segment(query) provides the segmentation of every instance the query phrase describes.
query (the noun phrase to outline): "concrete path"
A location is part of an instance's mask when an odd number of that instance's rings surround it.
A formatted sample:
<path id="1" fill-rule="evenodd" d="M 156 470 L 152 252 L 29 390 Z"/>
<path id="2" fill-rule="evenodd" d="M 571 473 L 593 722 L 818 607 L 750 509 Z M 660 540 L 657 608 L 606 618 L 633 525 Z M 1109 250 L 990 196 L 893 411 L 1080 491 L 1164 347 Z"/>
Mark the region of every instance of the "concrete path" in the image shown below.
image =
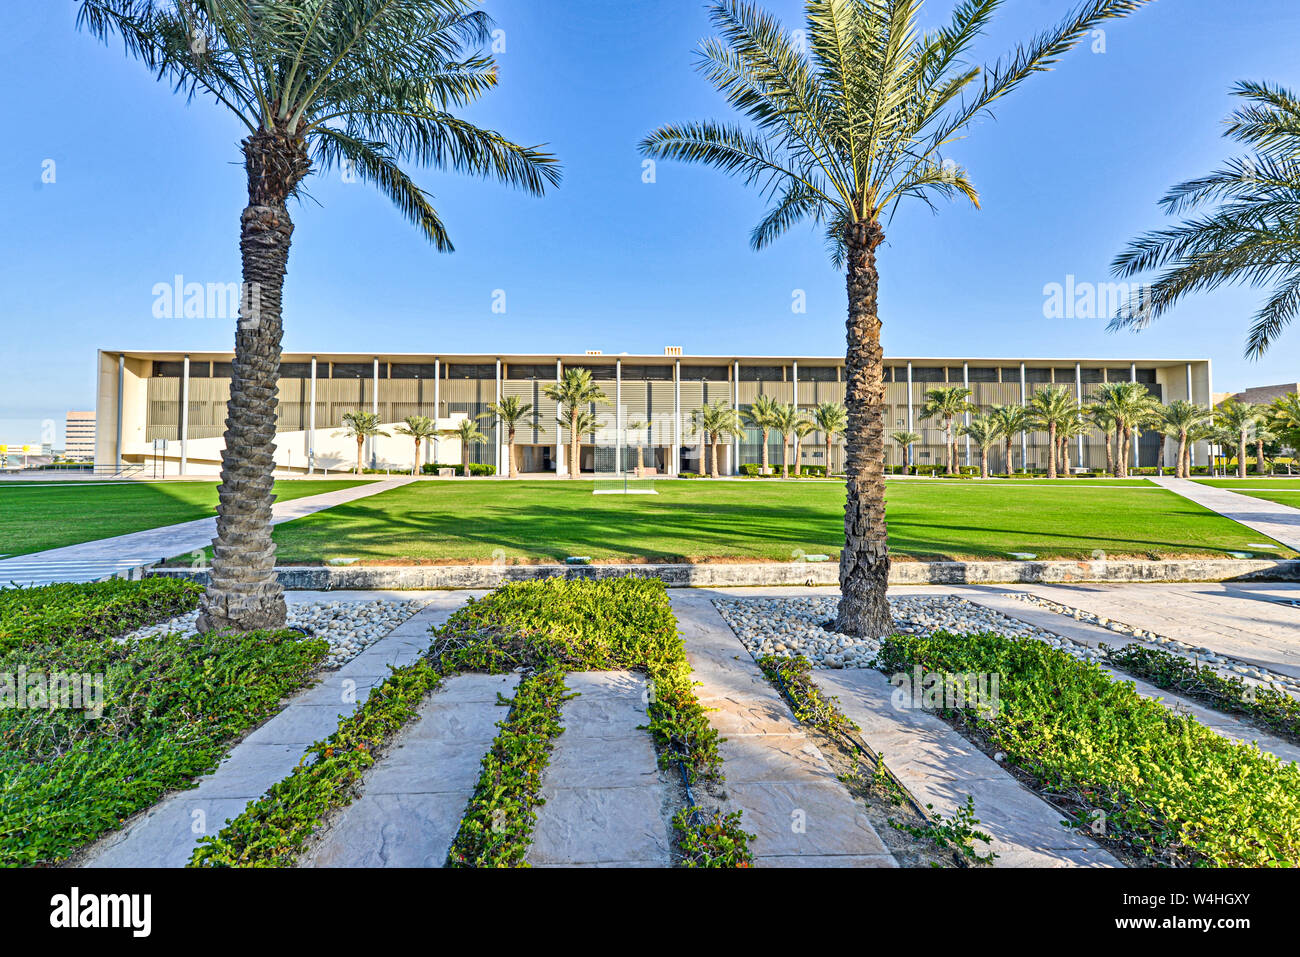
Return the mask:
<path id="1" fill-rule="evenodd" d="M 1152 478 L 1153 482 L 1223 516 L 1247 527 L 1296 551 L 1300 551 L 1300 509 L 1245 495 L 1226 489 L 1206 485 L 1186 479 L 1166 478 Z"/>
<path id="2" fill-rule="evenodd" d="M 498 697 L 512 698 L 520 676 L 471 674 L 456 676 L 431 695 L 416 720 L 403 729 L 393 746 L 365 776 L 360 799 L 338 813 L 335 820 L 299 862 L 303 867 L 347 867 L 442 868 L 480 774 L 481 762 L 498 733 L 497 725 L 507 714 Z"/>
<path id="3" fill-rule="evenodd" d="M 705 706 L 716 710 L 708 715 L 715 729 L 727 739 L 720 744 L 727 796 L 725 810 L 743 810 L 742 827 L 757 836 L 751 845 L 757 866 L 854 867 L 893 867 L 897 865 L 860 807 L 837 778 L 822 753 L 804 733 L 784 700 L 759 671 L 754 661 L 713 606 L 714 591 L 670 592 L 670 598 L 697 681 L 697 695 Z"/>
<path id="4" fill-rule="evenodd" d="M 896 709 L 890 700 L 893 691 L 885 675 L 873 670 L 823 671 L 814 672 L 815 682 L 828 694 L 839 697 L 842 711 L 861 728 L 863 740 L 875 750 L 919 803 L 933 805 L 934 812 L 951 818 L 971 795 L 980 827 L 994 839 L 987 845 L 977 844 L 979 851 L 992 850 L 998 855 L 995 867 L 1117 867 L 1122 865 L 1094 841 L 1061 825 L 1062 814 L 1026 788 L 1010 774 L 935 715 L 919 709 Z"/>
<path id="5" fill-rule="evenodd" d="M 340 717 L 351 714 L 390 673 L 390 668 L 411 663 L 430 646 L 429 628 L 445 621 L 468 597 L 470 593 L 442 593 L 413 617 L 337 671 L 328 673 L 321 683 L 294 696 L 288 706 L 238 743 L 214 772 L 199 779 L 196 789 L 175 792 L 93 846 L 78 863 L 94 867 L 184 867 L 202 835 L 214 834 L 275 783 L 289 775 L 311 745 L 333 734 Z"/>
<path id="6" fill-rule="evenodd" d="M 668 791 L 661 778 L 654 747 L 647 730 L 647 684 L 642 676 L 624 672 L 573 673 L 564 678 L 567 689 L 580 695 L 566 702 L 560 719 L 564 727 L 543 777 L 543 799 L 527 860 L 532 866 L 637 867 L 668 867 L 671 863 L 671 812 L 666 806 Z"/>
<path id="7" fill-rule="evenodd" d="M 206 548 L 216 536 L 216 520 L 215 516 L 0 560 L 0 585 L 40 585 L 58 582 L 85 582 L 126 574 L 146 565 Z M 276 525 L 402 486 L 414 480 L 410 476 L 384 480 L 273 504 L 272 523 Z"/>

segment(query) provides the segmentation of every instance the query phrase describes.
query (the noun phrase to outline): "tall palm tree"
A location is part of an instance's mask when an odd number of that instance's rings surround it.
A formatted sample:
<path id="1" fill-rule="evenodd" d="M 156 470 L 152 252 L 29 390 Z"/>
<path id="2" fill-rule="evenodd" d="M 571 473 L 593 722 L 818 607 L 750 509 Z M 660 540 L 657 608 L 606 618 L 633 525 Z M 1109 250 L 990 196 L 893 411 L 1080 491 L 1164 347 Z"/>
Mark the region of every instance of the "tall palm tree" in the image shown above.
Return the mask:
<path id="1" fill-rule="evenodd" d="M 500 402 L 488 405 L 488 413 L 505 427 L 507 436 L 506 478 L 513 478 L 516 473 L 514 467 L 515 440 L 519 427 L 532 416 L 533 410 L 531 403 L 527 403 L 517 396 L 506 396 Z"/>
<path id="2" fill-rule="evenodd" d="M 380 436 L 389 437 L 389 434 L 381 429 L 378 414 L 361 410 L 345 412 L 342 416 L 342 430 L 333 434 L 337 436 L 355 437 L 357 448 L 356 474 L 360 475 L 363 471 L 363 450 L 365 441 L 369 438 Z"/>
<path id="3" fill-rule="evenodd" d="M 763 474 L 770 474 L 769 438 L 781 406 L 771 395 L 758 395 L 748 409 L 741 411 L 743 423 L 759 430 L 761 434 L 761 466 Z"/>
<path id="4" fill-rule="evenodd" d="M 796 478 L 801 475 L 801 464 L 803 440 L 817 433 L 819 429 L 816 422 L 801 414 L 801 418 L 796 422 L 794 430 L 794 451 L 793 455 Z"/>
<path id="5" fill-rule="evenodd" d="M 896 431 L 891 434 L 891 439 L 901 447 L 903 452 L 903 473 L 907 474 L 910 466 L 914 473 L 915 467 L 912 462 L 911 449 L 914 444 L 921 441 L 922 436 L 914 431 Z"/>
<path id="6" fill-rule="evenodd" d="M 471 445 L 488 441 L 488 437 L 480 431 L 477 420 L 473 418 L 467 418 L 459 421 L 454 428 L 442 430 L 439 434 L 458 437 L 460 443 L 461 457 L 462 477 L 469 477 L 469 449 Z"/>
<path id="7" fill-rule="evenodd" d="M 836 444 L 836 438 L 844 432 L 847 426 L 847 410 L 841 403 L 827 401 L 818 404 L 814 409 L 812 415 L 819 431 L 825 435 L 827 444 L 827 477 L 834 473 L 834 455 Z"/>
<path id="8" fill-rule="evenodd" d="M 639 420 L 628 422 L 627 427 L 628 431 L 636 434 L 637 466 L 637 471 L 638 475 L 644 469 L 643 456 L 644 446 L 646 437 L 645 432 L 648 423 Z"/>
<path id="9" fill-rule="evenodd" d="M 1108 473 L 1116 474 L 1117 470 L 1114 453 L 1113 433 L 1117 427 L 1117 422 L 1110 407 L 1106 403 L 1098 402 L 1085 407 L 1085 413 L 1091 422 L 1103 435 L 1106 459 L 1106 469 Z"/>
<path id="10" fill-rule="evenodd" d="M 713 479 L 719 478 L 718 454 L 718 446 L 722 438 L 743 435 L 744 427 L 737 412 L 722 399 L 694 410 L 692 414 L 691 435 L 703 433 L 706 444 L 710 447 L 710 474 Z"/>
<path id="11" fill-rule="evenodd" d="M 287 610 L 274 568 L 271 520 L 277 395 L 282 333 L 281 299 L 293 228 L 288 205 L 313 170 L 342 166 L 379 188 L 440 252 L 453 249 L 445 226 L 425 193 L 399 165 L 403 161 L 501 179 L 539 195 L 560 179 L 554 157 L 538 149 L 518 146 L 497 133 L 476 127 L 454 114 L 497 85 L 496 64 L 480 47 L 490 36 L 491 21 L 469 0 L 408 0 L 404 2 L 267 0 L 81 0 L 77 24 L 102 40 L 120 36 L 128 53 L 177 90 L 209 97 L 234 115 L 249 133 L 241 144 L 249 198 L 239 223 L 244 291 L 235 339 L 211 577 L 197 622 L 200 631 L 283 627 Z"/>
<path id="12" fill-rule="evenodd" d="M 1048 434 L 1048 480 L 1058 478 L 1058 434 L 1064 421 L 1068 418 L 1078 414 L 1077 403 L 1066 386 L 1055 386 L 1038 389 L 1027 404 L 1036 427 L 1045 430 Z"/>
<path id="13" fill-rule="evenodd" d="M 970 423 L 959 426 L 958 431 L 960 435 L 970 437 L 980 450 L 980 475 L 982 479 L 989 479 L 988 455 L 989 449 L 998 442 L 1001 437 L 1000 427 L 997 420 L 987 415 L 972 416 Z"/>
<path id="14" fill-rule="evenodd" d="M 782 444 L 782 478 L 789 478 L 789 444 L 791 437 L 795 435 L 801 422 L 806 421 L 802 413 L 792 404 L 779 406 L 772 422 L 772 428 L 781 436 Z"/>
<path id="15" fill-rule="evenodd" d="M 1229 398 L 1218 406 L 1214 414 L 1215 425 L 1221 430 L 1232 435 L 1237 449 L 1237 477 L 1242 479 L 1246 478 L 1246 451 L 1249 433 L 1259 419 L 1261 414 L 1258 407 Z"/>
<path id="16" fill-rule="evenodd" d="M 402 425 L 398 425 L 394 431 L 398 434 L 410 437 L 414 440 L 415 453 L 412 474 L 418 474 L 420 469 L 420 452 L 422 444 L 425 440 L 430 440 L 439 433 L 435 423 L 431 418 L 420 415 L 407 416 Z"/>
<path id="17" fill-rule="evenodd" d="M 1211 418 L 1210 410 L 1186 400 L 1174 400 L 1164 407 L 1163 414 L 1162 432 L 1177 441 L 1175 476 L 1179 478 L 1188 478 L 1190 473 L 1189 463 L 1190 455 L 1190 437 L 1200 425 L 1207 423 Z"/>
<path id="18" fill-rule="evenodd" d="M 970 389 L 958 386 L 932 388 L 925 393 L 925 401 L 921 409 L 919 417 L 922 421 L 934 418 L 942 420 L 944 429 L 946 453 L 946 472 L 950 475 L 956 472 L 956 443 L 953 429 L 954 421 L 966 413 L 975 409 L 970 400 L 972 393 Z"/>
<path id="19" fill-rule="evenodd" d="M 1210 291 L 1231 283 L 1273 287 L 1269 298 L 1256 314 L 1249 331 L 1246 354 L 1256 359 L 1263 355 L 1300 310 L 1300 231 L 1297 227 L 1297 212 L 1300 208 L 1300 96 L 1282 86 L 1257 82 L 1240 82 L 1232 92 L 1248 103 L 1229 116 L 1224 135 L 1246 146 L 1247 154 L 1230 160 L 1209 175 L 1174 186 L 1160 202 L 1166 215 L 1180 215 L 1214 204 L 1215 208 L 1168 229 L 1148 233 L 1133 242 L 1115 259 L 1112 268 L 1117 275 L 1129 277 L 1164 267 L 1165 271 L 1111 321 L 1111 328 L 1143 328 L 1190 293 Z"/>
<path id="20" fill-rule="evenodd" d="M 1256 473 L 1262 475 L 1271 473 L 1271 467 L 1267 466 L 1265 458 L 1265 446 L 1278 441 L 1278 436 L 1270 427 L 1268 423 L 1266 407 L 1258 406 L 1259 416 L 1255 424 L 1252 437 L 1256 446 Z"/>
<path id="21" fill-rule="evenodd" d="M 594 430 L 596 426 L 594 421 L 587 423 L 583 413 L 590 415 L 590 407 L 599 404 L 609 405 L 610 401 L 601 388 L 595 383 L 589 370 L 579 367 L 565 368 L 560 381 L 546 386 L 542 393 L 548 398 L 557 402 L 560 409 L 559 423 L 568 429 L 569 445 L 568 475 L 570 479 L 579 479 L 581 471 L 581 436 Z M 582 428 L 583 424 L 589 424 L 588 428 Z"/>
<path id="22" fill-rule="evenodd" d="M 1007 474 L 1009 479 L 1014 472 L 1013 451 L 1013 441 L 1032 427 L 1032 417 L 1027 409 L 1020 405 L 993 405 L 987 416 L 996 423 L 998 431 L 1004 443 Z"/>
<path id="23" fill-rule="evenodd" d="M 1127 477 L 1135 430 L 1158 424 L 1162 417 L 1160 404 L 1143 384 L 1134 382 L 1120 382 L 1101 385 L 1094 396 L 1094 417 L 1097 409 L 1102 410 L 1109 421 L 1114 422 L 1115 450 L 1113 474 L 1117 477 Z"/>
<path id="24" fill-rule="evenodd" d="M 1269 405 L 1265 414 L 1268 429 L 1278 437 L 1275 439 L 1293 452 L 1300 448 L 1300 393 L 1290 393 L 1277 398 Z"/>
<path id="25" fill-rule="evenodd" d="M 944 27 L 920 30 L 923 0 L 805 0 L 806 28 L 796 38 L 772 16 L 746 0 L 715 0 L 710 12 L 719 36 L 702 43 L 698 69 L 755 128 L 708 121 L 664 126 L 641 143 L 645 155 L 711 165 L 761 190 L 773 203 L 750 240 L 760 250 L 803 220 L 823 227 L 837 266 L 847 266 L 846 406 L 848 410 L 845 533 L 840 572 L 841 596 L 835 629 L 854 635 L 887 635 L 892 621 L 886 596 L 889 558 L 884 509 L 885 400 L 876 254 L 885 237 L 883 226 L 903 199 L 926 203 L 959 195 L 976 204 L 979 196 L 964 170 L 945 160 L 944 151 L 999 100 L 1033 74 L 1047 70 L 1102 22 L 1135 11 L 1148 0 L 1088 0 L 1060 22 L 985 71 L 971 65 L 971 47 L 987 27 L 1003 0 L 963 0 Z"/>
<path id="26" fill-rule="evenodd" d="M 1080 438 L 1087 435 L 1093 427 L 1090 422 L 1076 403 L 1073 413 L 1066 416 L 1058 427 L 1058 433 L 1057 437 L 1059 450 L 1060 470 L 1062 474 L 1069 475 L 1071 466 L 1070 446 Z"/>

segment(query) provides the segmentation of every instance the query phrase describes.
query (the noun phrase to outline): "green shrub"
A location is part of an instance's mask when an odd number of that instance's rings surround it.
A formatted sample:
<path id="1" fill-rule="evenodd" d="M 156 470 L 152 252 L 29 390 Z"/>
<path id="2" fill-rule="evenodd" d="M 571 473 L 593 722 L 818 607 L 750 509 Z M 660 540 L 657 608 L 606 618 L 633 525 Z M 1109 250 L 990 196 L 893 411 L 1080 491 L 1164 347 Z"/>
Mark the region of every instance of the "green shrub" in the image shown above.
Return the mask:
<path id="1" fill-rule="evenodd" d="M 483 477 L 496 475 L 497 470 L 495 465 L 482 463 L 469 463 L 468 468 L 471 477 Z M 422 474 L 429 475 L 434 475 L 443 469 L 452 469 L 458 477 L 462 474 L 463 469 L 462 465 L 436 464 L 427 464 L 421 467 Z"/>
<path id="2" fill-rule="evenodd" d="M 1139 696 L 1129 682 L 1111 680 L 1103 671 L 1033 639 L 1010 639 L 994 634 L 962 635 L 939 632 L 927 637 L 893 636 L 883 644 L 877 663 L 886 673 L 906 671 L 915 665 L 944 674 L 980 673 L 1000 675 L 1000 706 L 992 716 L 968 708 L 943 714 L 1006 756 L 1007 763 L 1030 777 L 1038 787 L 1077 811 L 1076 826 L 1086 824 L 1098 810 L 1104 812 L 1107 835 L 1159 864 L 1206 866 L 1300 866 L 1300 768 L 1250 746 L 1228 740 L 1193 719 Z"/>

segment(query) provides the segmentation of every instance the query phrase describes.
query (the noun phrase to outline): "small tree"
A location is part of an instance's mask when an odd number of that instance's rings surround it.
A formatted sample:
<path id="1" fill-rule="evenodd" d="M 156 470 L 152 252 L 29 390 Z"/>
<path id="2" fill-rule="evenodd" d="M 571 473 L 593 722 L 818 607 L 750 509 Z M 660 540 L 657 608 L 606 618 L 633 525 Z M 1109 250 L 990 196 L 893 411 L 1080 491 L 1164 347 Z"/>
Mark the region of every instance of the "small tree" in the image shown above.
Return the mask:
<path id="1" fill-rule="evenodd" d="M 741 412 L 743 422 L 761 431 L 761 466 L 763 474 L 770 474 L 769 437 L 781 406 L 772 396 L 759 395 L 748 409 Z"/>
<path id="2" fill-rule="evenodd" d="M 989 479 L 988 455 L 989 449 L 998 442 L 1001 436 L 1000 428 L 996 420 L 986 415 L 973 416 L 970 422 L 959 427 L 959 434 L 970 438 L 978 446 L 980 453 L 980 475 L 982 479 Z"/>
<path id="3" fill-rule="evenodd" d="M 636 433 L 637 469 L 638 475 L 644 468 L 643 457 L 643 453 L 647 423 L 640 421 L 633 421 L 628 423 L 627 427 L 628 431 Z"/>
<path id="4" fill-rule="evenodd" d="M 996 425 L 1005 447 L 1006 473 L 1009 479 L 1014 472 L 1013 449 L 1014 440 L 1032 427 L 1032 417 L 1026 408 L 1020 405 L 994 405 L 987 415 Z"/>
<path id="5" fill-rule="evenodd" d="M 1210 411 L 1187 400 L 1175 400 L 1164 408 L 1161 432 L 1177 441 L 1175 476 L 1179 478 L 1186 478 L 1190 475 L 1189 460 L 1190 443 L 1189 439 L 1196 429 L 1209 421 L 1211 417 Z"/>
<path id="6" fill-rule="evenodd" d="M 1232 434 L 1237 448 L 1237 477 L 1243 480 L 1246 476 L 1246 452 L 1249 433 L 1261 417 L 1261 412 L 1257 406 L 1229 399 L 1219 405 L 1214 416 L 1216 426 L 1225 432 Z"/>
<path id="7" fill-rule="evenodd" d="M 487 436 L 480 431 L 476 419 L 466 418 L 457 423 L 455 428 L 448 430 L 443 430 L 441 434 L 458 437 L 460 441 L 462 474 L 463 478 L 469 476 L 469 445 L 487 441 Z"/>
<path id="8" fill-rule="evenodd" d="M 429 417 L 418 415 L 407 416 L 402 425 L 397 426 L 394 431 L 398 434 L 413 438 L 414 442 L 415 453 L 412 474 L 417 475 L 420 469 L 420 453 L 422 444 L 426 439 L 430 439 L 436 435 L 438 430 L 433 420 Z"/>
<path id="9" fill-rule="evenodd" d="M 914 473 L 915 467 L 912 462 L 911 447 L 923 438 L 920 434 L 910 431 L 896 431 L 891 434 L 891 439 L 902 448 L 903 456 L 903 473 L 907 474 L 910 468 Z"/>
<path id="10" fill-rule="evenodd" d="M 356 474 L 360 475 L 363 471 L 363 450 L 366 439 L 377 436 L 389 437 L 388 433 L 379 428 L 379 416 L 375 413 L 358 410 L 343 413 L 342 419 L 343 429 L 339 432 L 333 433 L 337 436 L 350 436 L 355 438 L 357 447 Z"/>
<path id="11" fill-rule="evenodd" d="M 848 427 L 847 410 L 843 404 L 826 401 L 816 406 L 813 412 L 813 417 L 818 429 L 825 435 L 827 444 L 827 473 L 828 477 L 832 474 L 837 437 L 843 434 Z"/>
<path id="12" fill-rule="evenodd" d="M 955 419 L 976 408 L 969 402 L 973 392 L 967 388 L 958 386 L 934 388 L 926 392 L 926 400 L 921 410 L 920 417 L 923 421 L 934 418 L 942 419 L 945 436 L 946 458 L 946 472 L 950 475 L 956 472 L 956 446 L 953 427 Z"/>
<path id="13" fill-rule="evenodd" d="M 542 393 L 548 398 L 557 402 L 560 412 L 558 422 L 569 429 L 569 479 L 580 478 L 581 468 L 580 454 L 581 448 L 581 435 L 595 430 L 594 423 L 585 429 L 581 428 L 583 416 L 590 416 L 590 407 L 596 404 L 611 404 L 601 388 L 596 385 L 589 370 L 579 367 L 565 369 L 560 382 L 546 386 Z"/>
<path id="14" fill-rule="evenodd" d="M 1058 475 L 1057 462 L 1059 451 L 1057 438 L 1062 424 L 1067 418 L 1078 414 L 1076 402 L 1065 386 L 1044 388 L 1036 391 L 1028 406 L 1035 425 L 1046 430 L 1049 437 L 1049 450 L 1048 479 L 1055 479 Z"/>
<path id="15" fill-rule="evenodd" d="M 780 434 L 782 441 L 782 478 L 789 478 L 789 440 L 796 435 L 801 423 L 806 420 L 794 404 L 779 406 L 772 421 L 772 428 Z"/>
<path id="16" fill-rule="evenodd" d="M 706 444 L 710 447 L 711 477 L 715 479 L 719 478 L 718 457 L 718 443 L 723 436 L 738 436 L 743 434 L 744 430 L 740 417 L 725 401 L 720 400 L 693 411 L 691 435 L 703 433 Z"/>
<path id="17" fill-rule="evenodd" d="M 514 468 L 514 454 L 516 434 L 521 424 L 532 415 L 532 405 L 515 396 L 507 396 L 499 402 L 488 406 L 489 413 L 507 429 L 507 447 L 506 478 L 512 478 L 516 474 Z"/>
<path id="18" fill-rule="evenodd" d="M 803 440 L 819 431 L 816 421 L 803 417 L 797 423 L 794 430 L 794 463 L 796 478 L 801 474 L 801 461 Z M 828 462 L 828 476 L 829 474 L 829 460 Z"/>

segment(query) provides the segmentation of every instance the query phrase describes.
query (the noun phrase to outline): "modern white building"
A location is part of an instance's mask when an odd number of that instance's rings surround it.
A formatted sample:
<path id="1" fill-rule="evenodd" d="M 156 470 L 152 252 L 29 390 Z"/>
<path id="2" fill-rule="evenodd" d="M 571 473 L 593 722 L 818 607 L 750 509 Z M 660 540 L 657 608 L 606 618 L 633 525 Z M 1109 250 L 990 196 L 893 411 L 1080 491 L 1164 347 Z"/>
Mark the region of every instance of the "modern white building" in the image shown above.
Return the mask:
<path id="1" fill-rule="evenodd" d="M 66 416 L 65 425 L 65 458 L 74 461 L 93 461 L 95 456 L 95 445 L 96 413 L 92 411 L 69 411 Z"/>
<path id="2" fill-rule="evenodd" d="M 294 472 L 349 469 L 356 461 L 355 441 L 339 434 L 343 414 L 351 409 L 376 412 L 387 431 L 410 415 L 426 415 L 448 431 L 462 418 L 484 415 L 489 405 L 509 395 L 533 405 L 533 415 L 516 437 L 515 466 L 520 473 L 567 473 L 567 439 L 543 390 L 570 367 L 588 368 L 610 401 L 593 407 L 602 429 L 583 438 L 581 468 L 585 472 L 635 467 L 638 444 L 644 464 L 666 475 L 700 471 L 704 437 L 694 427 L 696 409 L 720 399 L 744 411 L 760 393 L 807 410 L 822 402 L 843 402 L 843 357 L 811 356 L 689 356 L 672 347 L 664 355 L 358 354 L 284 354 L 281 369 L 277 465 Z M 100 350 L 95 433 L 96 460 L 102 465 L 165 463 L 166 474 L 214 474 L 219 468 L 232 354 Z M 919 419 L 926 391 L 941 385 L 966 385 L 978 407 L 1027 402 L 1038 387 L 1064 384 L 1081 403 L 1105 382 L 1140 381 L 1164 402 L 1186 398 L 1208 407 L 1213 388 L 1209 360 L 998 359 L 897 357 L 886 359 L 887 433 L 910 429 L 923 437 L 913 450 L 918 464 L 943 462 L 943 423 Z M 414 443 L 397 435 L 368 442 L 364 461 L 372 468 L 410 469 Z M 722 448 L 721 467 L 726 473 L 761 460 L 761 435 L 752 430 Z M 504 471 L 506 434 L 493 420 L 479 423 L 489 441 L 470 449 L 470 461 L 489 463 Z M 1134 446 L 1137 465 L 1172 464 L 1173 453 L 1159 435 L 1147 432 Z M 1046 467 L 1047 436 L 1029 434 L 1015 451 L 1016 466 Z M 1103 437 L 1095 433 L 1079 440 L 1071 464 L 1091 468 L 1105 465 Z M 459 441 L 445 436 L 424 451 L 424 462 L 460 463 Z M 828 465 L 826 436 L 814 435 L 804 443 L 802 465 Z M 781 461 L 780 437 L 771 435 L 769 455 L 777 465 Z M 901 464 L 902 450 L 889 442 L 889 464 Z M 977 465 L 979 450 L 966 447 L 962 458 Z M 830 465 L 841 468 L 842 444 L 837 444 Z M 991 466 L 1003 470 L 1002 450 L 995 449 Z M 1196 462 L 1206 463 L 1206 449 L 1198 448 Z"/>

